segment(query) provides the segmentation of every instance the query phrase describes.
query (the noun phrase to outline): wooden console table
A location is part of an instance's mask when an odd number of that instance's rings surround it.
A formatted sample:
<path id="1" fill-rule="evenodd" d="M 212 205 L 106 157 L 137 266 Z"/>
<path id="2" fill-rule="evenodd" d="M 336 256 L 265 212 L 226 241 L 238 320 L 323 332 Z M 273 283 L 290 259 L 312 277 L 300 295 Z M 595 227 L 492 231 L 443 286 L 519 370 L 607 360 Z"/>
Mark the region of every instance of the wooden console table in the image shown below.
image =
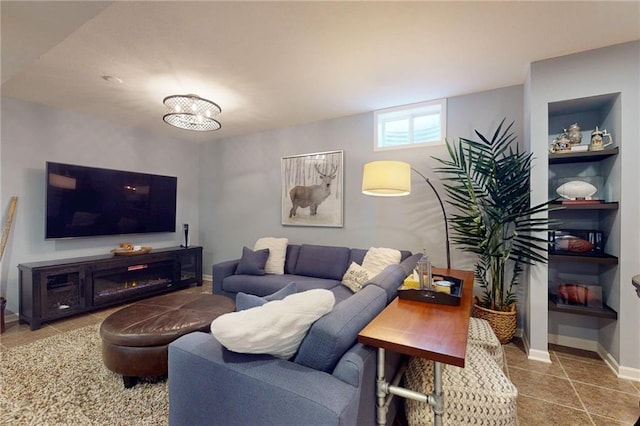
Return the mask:
<path id="1" fill-rule="evenodd" d="M 387 407 L 394 395 L 426 402 L 434 408 L 434 425 L 441 425 L 444 408 L 444 400 L 442 390 L 442 363 L 464 367 L 470 314 L 472 305 L 474 272 L 440 268 L 434 268 L 433 273 L 463 279 L 463 289 L 460 306 L 451 306 L 401 299 L 397 298 L 393 301 L 359 333 L 358 339 L 360 343 L 378 348 L 377 371 L 377 424 L 386 424 Z M 404 371 L 404 365 L 391 383 L 385 380 L 385 349 L 406 355 L 421 357 L 434 361 L 434 392 L 430 396 L 397 386 Z"/>

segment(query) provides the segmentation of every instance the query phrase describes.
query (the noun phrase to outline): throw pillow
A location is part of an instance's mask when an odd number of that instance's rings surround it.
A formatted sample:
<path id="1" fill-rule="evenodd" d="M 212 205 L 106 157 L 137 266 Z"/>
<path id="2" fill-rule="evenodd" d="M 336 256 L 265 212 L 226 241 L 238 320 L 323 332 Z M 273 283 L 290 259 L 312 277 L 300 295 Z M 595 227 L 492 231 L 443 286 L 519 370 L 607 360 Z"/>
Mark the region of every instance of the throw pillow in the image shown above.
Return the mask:
<path id="1" fill-rule="evenodd" d="M 270 301 L 282 299 L 289 295 L 297 293 L 297 286 L 295 282 L 292 282 L 287 285 L 273 294 L 262 297 L 250 294 L 239 292 L 236 295 L 236 311 L 239 311 L 261 306 Z"/>
<path id="2" fill-rule="evenodd" d="M 352 262 L 342 279 L 342 284 L 349 288 L 353 292 L 355 293 L 361 290 L 364 285 L 370 278 L 370 276 L 366 269 L 361 266 L 355 262 Z"/>
<path id="3" fill-rule="evenodd" d="M 240 353 L 267 354 L 284 359 L 288 359 L 296 353 L 301 342 L 312 324 L 318 319 L 332 310 L 335 300 L 333 292 L 323 289 L 315 289 L 293 294 L 282 299 L 269 302 L 259 307 L 222 315 L 211 322 L 211 334 L 224 346 L 229 350 Z"/>
<path id="4" fill-rule="evenodd" d="M 265 237 L 257 240 L 254 247 L 254 250 L 258 250 L 268 248 L 269 250 L 269 255 L 265 267 L 266 274 L 271 274 L 280 275 L 284 274 L 284 267 L 286 256 L 286 251 L 288 243 L 288 238 L 281 238 Z"/>
<path id="5" fill-rule="evenodd" d="M 372 277 L 378 274 L 387 266 L 400 263 L 401 258 L 401 254 L 399 250 L 388 248 L 379 248 L 371 247 L 367 252 L 363 261 L 362 266 Z"/>
<path id="6" fill-rule="evenodd" d="M 269 249 L 264 249 L 253 251 L 245 246 L 239 263 L 234 274 L 257 275 L 265 275 L 265 267 L 269 254 Z"/>

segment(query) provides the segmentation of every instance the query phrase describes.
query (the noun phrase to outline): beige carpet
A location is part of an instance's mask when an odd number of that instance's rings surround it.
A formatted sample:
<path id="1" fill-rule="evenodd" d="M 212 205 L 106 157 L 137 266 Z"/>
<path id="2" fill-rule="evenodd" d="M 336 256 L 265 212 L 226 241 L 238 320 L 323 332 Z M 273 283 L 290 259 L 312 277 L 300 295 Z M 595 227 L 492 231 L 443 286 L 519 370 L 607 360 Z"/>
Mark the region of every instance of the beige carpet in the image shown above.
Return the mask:
<path id="1" fill-rule="evenodd" d="M 122 378 L 104 367 L 101 357 L 101 342 L 97 324 L 44 339 L 0 353 L 0 425 L 168 425 L 168 396 L 166 380 L 142 382 L 130 389 L 124 389 Z"/>

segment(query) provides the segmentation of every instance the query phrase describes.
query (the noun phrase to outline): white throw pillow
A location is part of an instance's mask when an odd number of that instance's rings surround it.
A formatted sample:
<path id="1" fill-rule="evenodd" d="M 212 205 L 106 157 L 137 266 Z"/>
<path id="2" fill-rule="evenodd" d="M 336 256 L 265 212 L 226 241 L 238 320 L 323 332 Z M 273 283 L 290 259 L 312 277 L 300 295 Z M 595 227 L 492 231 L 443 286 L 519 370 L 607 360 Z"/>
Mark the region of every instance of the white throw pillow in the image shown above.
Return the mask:
<path id="1" fill-rule="evenodd" d="M 352 262 L 342 279 L 342 284 L 349 288 L 349 289 L 355 293 L 362 289 L 364 285 L 371 277 L 367 270 L 355 262 Z"/>
<path id="2" fill-rule="evenodd" d="M 265 267 L 265 274 L 271 274 L 280 275 L 284 274 L 284 267 L 288 242 L 287 238 L 264 237 L 257 240 L 254 247 L 254 251 L 269 248 L 269 255 Z"/>
<path id="3" fill-rule="evenodd" d="M 386 267 L 390 265 L 399 264 L 401 259 L 401 254 L 399 250 L 388 248 L 379 248 L 371 247 L 365 256 L 362 265 L 372 277 L 378 274 Z"/>
<path id="4" fill-rule="evenodd" d="M 214 337 L 224 346 L 233 352 L 259 354 L 268 354 L 285 359 L 292 357 L 297 351 L 308 330 L 315 321 L 333 309 L 335 298 L 331 291 L 323 289 L 315 289 L 290 295 L 281 300 L 272 301 L 258 307 L 222 315 L 211 322 L 211 331 Z"/>

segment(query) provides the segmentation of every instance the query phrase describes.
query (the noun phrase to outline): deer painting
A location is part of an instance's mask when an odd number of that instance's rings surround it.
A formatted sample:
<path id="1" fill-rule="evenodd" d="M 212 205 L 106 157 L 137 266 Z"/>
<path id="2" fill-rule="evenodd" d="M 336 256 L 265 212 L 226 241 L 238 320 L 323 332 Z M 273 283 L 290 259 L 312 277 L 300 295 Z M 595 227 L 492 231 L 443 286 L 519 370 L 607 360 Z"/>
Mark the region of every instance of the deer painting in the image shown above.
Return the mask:
<path id="1" fill-rule="evenodd" d="M 322 182 L 318 185 L 304 186 L 296 186 L 290 190 L 289 194 L 292 204 L 289 214 L 290 218 L 296 215 L 296 212 L 299 207 L 302 208 L 310 207 L 310 216 L 316 216 L 318 207 L 330 194 L 332 181 L 336 178 L 337 165 L 332 165 L 332 171 L 328 174 L 324 174 L 317 165 L 314 166 L 320 177 Z"/>

